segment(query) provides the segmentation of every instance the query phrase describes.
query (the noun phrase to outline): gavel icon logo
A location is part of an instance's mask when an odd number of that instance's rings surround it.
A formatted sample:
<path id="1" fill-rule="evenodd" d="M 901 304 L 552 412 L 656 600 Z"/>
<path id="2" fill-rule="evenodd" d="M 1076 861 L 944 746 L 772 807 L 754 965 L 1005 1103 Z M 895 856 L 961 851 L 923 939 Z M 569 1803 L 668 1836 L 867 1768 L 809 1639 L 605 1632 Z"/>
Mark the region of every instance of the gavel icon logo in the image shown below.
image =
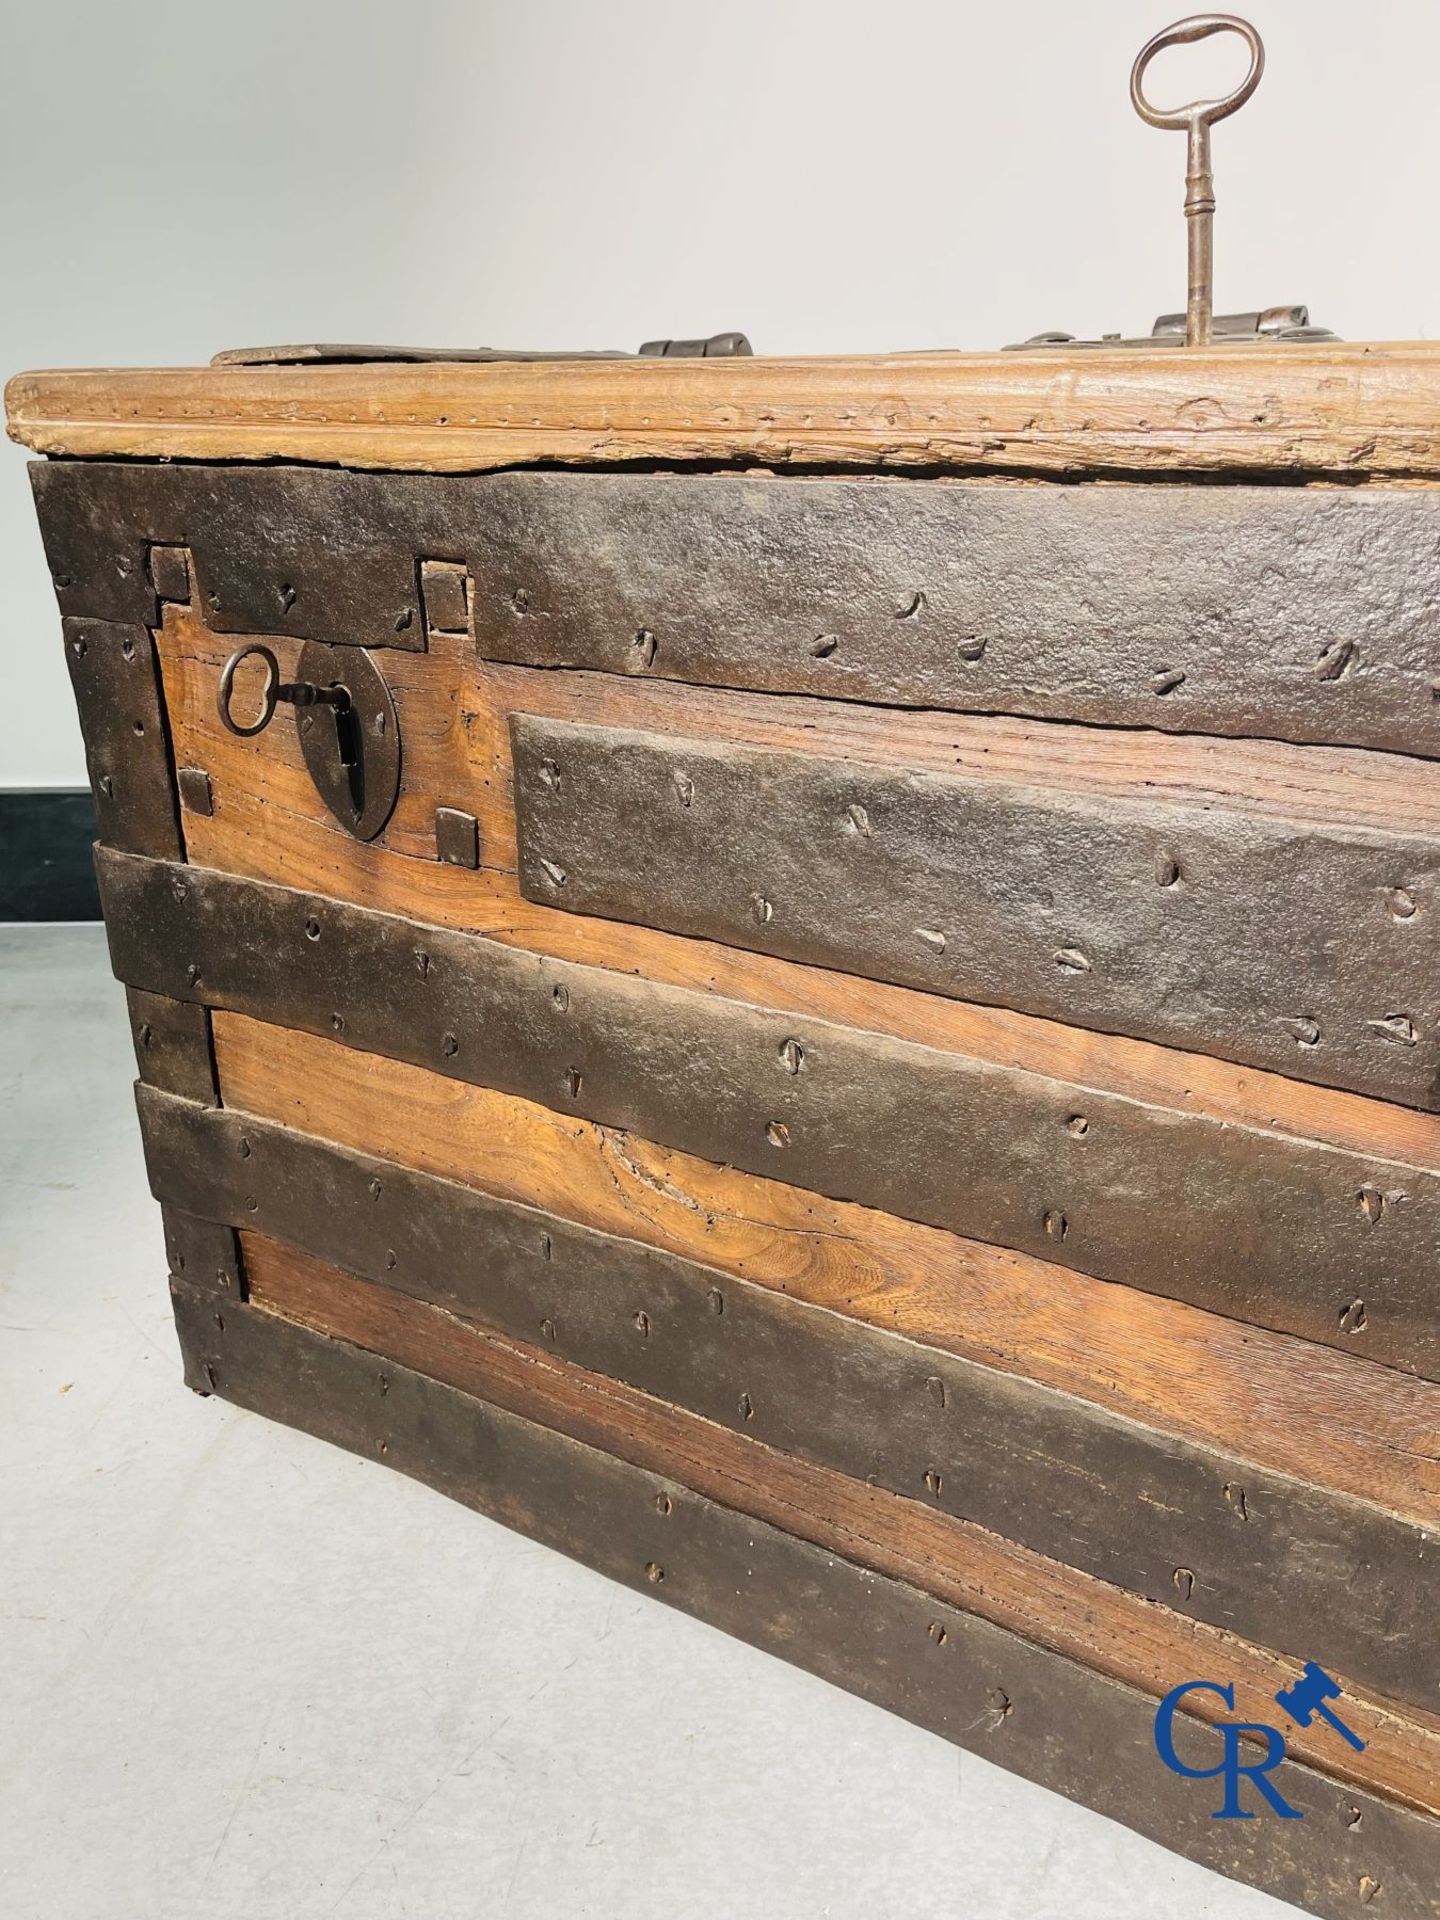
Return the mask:
<path id="1" fill-rule="evenodd" d="M 1240 1782 L 1245 1779 L 1274 1814 L 1283 1819 L 1303 1819 L 1303 1811 L 1291 1805 L 1270 1776 L 1287 1758 L 1285 1738 L 1279 1729 L 1264 1722 L 1213 1718 L 1209 1723 L 1221 1742 L 1220 1758 L 1212 1765 L 1197 1765 L 1181 1757 L 1175 1743 L 1175 1715 L 1190 1694 L 1214 1694 L 1233 1713 L 1237 1705 L 1235 1684 L 1202 1680 L 1184 1682 L 1173 1688 L 1157 1706 L 1153 1736 L 1158 1756 L 1171 1771 L 1189 1780 L 1221 1779 L 1224 1799 L 1213 1819 L 1252 1819 L 1255 1813 L 1241 1805 Z M 1319 1664 L 1308 1659 L 1298 1680 L 1276 1692 L 1273 1699 L 1298 1726 L 1309 1727 L 1317 1714 L 1358 1752 L 1366 1745 L 1325 1703 L 1341 1696 L 1342 1686 Z"/>
<path id="2" fill-rule="evenodd" d="M 1274 1697 L 1278 1705 L 1300 1726 L 1309 1727 L 1317 1713 L 1357 1751 L 1363 1751 L 1366 1744 L 1325 1704 L 1327 1700 L 1339 1698 L 1342 1690 L 1338 1682 L 1313 1660 L 1307 1660 L 1301 1676 L 1289 1687 L 1278 1690 Z"/>

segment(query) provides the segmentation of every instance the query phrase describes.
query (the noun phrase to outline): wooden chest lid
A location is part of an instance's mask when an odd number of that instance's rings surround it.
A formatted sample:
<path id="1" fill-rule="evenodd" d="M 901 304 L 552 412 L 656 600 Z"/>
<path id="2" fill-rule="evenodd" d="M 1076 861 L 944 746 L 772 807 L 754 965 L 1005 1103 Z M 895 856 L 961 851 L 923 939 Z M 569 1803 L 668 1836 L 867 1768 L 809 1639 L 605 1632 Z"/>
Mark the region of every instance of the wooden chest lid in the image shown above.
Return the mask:
<path id="1" fill-rule="evenodd" d="M 630 462 L 1048 475 L 1180 473 L 1246 476 L 1440 478 L 1440 343 L 1348 343 L 1329 340 L 1157 351 L 1132 348 L 805 358 L 650 358 L 212 365 L 206 368 L 36 371 L 15 376 L 5 391 L 10 437 L 44 455 L 203 460 L 284 460 L 377 469 L 459 472 L 538 463 L 607 465 Z"/>

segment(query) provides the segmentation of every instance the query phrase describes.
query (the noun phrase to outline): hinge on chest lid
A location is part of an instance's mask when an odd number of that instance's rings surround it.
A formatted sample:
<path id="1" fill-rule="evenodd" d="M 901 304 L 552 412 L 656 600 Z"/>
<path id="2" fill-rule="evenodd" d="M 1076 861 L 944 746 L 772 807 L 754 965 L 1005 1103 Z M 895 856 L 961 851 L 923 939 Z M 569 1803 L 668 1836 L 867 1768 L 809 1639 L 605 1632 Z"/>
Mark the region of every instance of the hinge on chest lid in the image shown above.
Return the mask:
<path id="1" fill-rule="evenodd" d="M 1308 307 L 1297 304 L 1241 313 L 1211 316 L 1211 344 L 1319 341 L 1338 338 L 1331 330 L 1311 325 Z M 1126 338 L 1117 333 L 1083 340 L 1062 331 L 1046 331 L 1008 347 L 1008 351 L 1049 348 L 1130 348 L 1183 347 L 1186 343 L 1186 314 L 1179 312 L 1158 316 L 1149 336 Z"/>
<path id="2" fill-rule="evenodd" d="M 704 338 L 651 340 L 642 344 L 635 355 L 621 350 L 516 350 L 489 348 L 444 349 L 351 344 L 317 343 L 226 350 L 211 357 L 211 366 L 266 366 L 388 363 L 392 364 L 441 363 L 542 362 L 584 360 L 624 360 L 636 358 L 723 358 L 752 356 L 753 349 L 745 333 L 730 330 Z"/>

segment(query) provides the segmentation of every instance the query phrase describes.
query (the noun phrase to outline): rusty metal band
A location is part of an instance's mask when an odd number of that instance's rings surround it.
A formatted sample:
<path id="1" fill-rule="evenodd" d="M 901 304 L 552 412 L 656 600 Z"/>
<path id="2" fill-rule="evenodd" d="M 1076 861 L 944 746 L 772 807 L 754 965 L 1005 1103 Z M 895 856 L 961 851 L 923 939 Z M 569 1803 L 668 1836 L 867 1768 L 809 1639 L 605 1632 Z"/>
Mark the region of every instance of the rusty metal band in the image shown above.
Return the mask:
<path id="1" fill-rule="evenodd" d="M 1129 1034 L 1432 1110 L 1440 1096 L 1440 1031 L 1433 991 L 1440 965 L 1440 839 L 1158 800 L 1127 800 L 831 760 L 802 751 L 776 751 L 520 715 L 512 716 L 520 876 L 527 897 L 554 907 L 634 922 L 1103 1031 Z"/>
<path id="2" fill-rule="evenodd" d="M 1151 1742 L 1155 1702 L 1125 1685 L 846 1557 L 808 1542 L 549 1427 L 334 1339 L 243 1306 L 216 1313 L 213 1298 L 179 1284 L 173 1294 L 188 1380 L 196 1387 L 392 1467 L 636 1590 L 654 1596 L 1224 1873 L 1303 1905 L 1327 1920 L 1349 1920 L 1366 1879 L 1384 1887 L 1390 1912 L 1432 1916 L 1440 1869 L 1440 1823 L 1290 1761 L 1272 1776 L 1302 1820 L 1214 1821 L 1212 1796 L 1159 1765 Z M 1177 1721 L 1181 1756 L 1193 1765 L 1213 1765 L 1214 1734 Z"/>
<path id="3" fill-rule="evenodd" d="M 242 1250 L 237 1230 L 221 1222 L 197 1216 L 169 1203 L 161 1205 L 167 1264 L 172 1279 L 184 1281 L 195 1289 L 233 1300 L 245 1300 L 247 1289 Z"/>
<path id="4" fill-rule="evenodd" d="M 220 1096 L 213 1050 L 210 1010 L 201 1005 L 129 987 L 126 998 L 139 1078 L 147 1085 L 208 1106 L 218 1106 Z"/>
<path id="5" fill-rule="evenodd" d="M 153 1090 L 156 1095 L 178 1098 L 188 1112 L 219 1108 L 220 1096 L 209 1008 L 128 986 L 126 996 L 140 1084 L 136 1095 Z M 246 1288 L 239 1234 L 208 1211 L 209 1218 L 162 1201 L 162 1216 L 169 1273 L 232 1298 L 244 1299 Z"/>
<path id="6" fill-rule="evenodd" d="M 423 558 L 460 563 L 470 575 L 475 638 L 481 657 L 872 702 L 1299 741 L 1342 742 L 1423 754 L 1440 751 L 1440 711 L 1433 696 L 1435 607 L 1440 598 L 1440 502 L 1431 491 L 1135 484 L 1100 486 L 953 484 L 893 478 L 823 479 L 657 474 L 374 475 L 318 469 L 85 462 L 40 462 L 31 469 L 61 610 L 146 625 L 156 614 L 145 558 L 152 545 L 190 549 L 205 617 L 213 629 L 415 649 L 426 644 L 416 567 Z"/>
<path id="7" fill-rule="evenodd" d="M 65 653 L 79 716 L 96 811 L 98 837 L 104 844 L 159 858 L 184 857 L 158 660 L 150 632 L 143 626 L 69 617 L 62 622 Z"/>
<path id="8" fill-rule="evenodd" d="M 1421 1169 L 1126 1098 L 938 1049 L 557 959 L 266 883 L 102 852 L 98 864 L 114 971 L 128 984 L 314 1033 L 633 1132 L 706 1159 L 1048 1259 L 1080 1270 L 1440 1379 L 1440 1328 L 1433 1303 L 1440 1262 L 1440 1177 Z"/>
<path id="9" fill-rule="evenodd" d="M 1184 1611 L 1298 1658 L 1314 1657 L 1389 1696 L 1431 1706 L 1440 1680 L 1425 1530 L 1369 1505 L 1147 1427 L 1083 1400 L 654 1249 L 237 1112 L 213 1110 L 141 1087 L 138 1098 L 153 1191 L 190 1214 L 261 1232 L 419 1300 L 463 1315 L 768 1444 L 958 1516 L 1160 1603 L 1177 1605 L 1177 1569 L 1189 1575 Z"/>

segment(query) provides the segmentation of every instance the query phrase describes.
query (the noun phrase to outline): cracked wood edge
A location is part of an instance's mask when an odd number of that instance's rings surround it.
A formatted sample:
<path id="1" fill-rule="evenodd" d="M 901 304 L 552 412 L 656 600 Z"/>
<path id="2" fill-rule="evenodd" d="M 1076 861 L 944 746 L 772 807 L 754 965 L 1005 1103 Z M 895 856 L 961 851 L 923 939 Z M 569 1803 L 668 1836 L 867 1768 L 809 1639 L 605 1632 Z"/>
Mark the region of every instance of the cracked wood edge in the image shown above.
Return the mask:
<path id="1" fill-rule="evenodd" d="M 458 472 L 537 463 L 602 464 L 627 461 L 757 463 L 783 467 L 931 468 L 1049 474 L 1176 471 L 1440 478 L 1440 352 L 1432 343 L 1320 343 L 1274 348 L 1133 352 L 942 353 L 838 358 L 64 370 L 19 373 L 5 389 L 10 437 L 46 455 L 323 462 L 361 468 Z"/>

